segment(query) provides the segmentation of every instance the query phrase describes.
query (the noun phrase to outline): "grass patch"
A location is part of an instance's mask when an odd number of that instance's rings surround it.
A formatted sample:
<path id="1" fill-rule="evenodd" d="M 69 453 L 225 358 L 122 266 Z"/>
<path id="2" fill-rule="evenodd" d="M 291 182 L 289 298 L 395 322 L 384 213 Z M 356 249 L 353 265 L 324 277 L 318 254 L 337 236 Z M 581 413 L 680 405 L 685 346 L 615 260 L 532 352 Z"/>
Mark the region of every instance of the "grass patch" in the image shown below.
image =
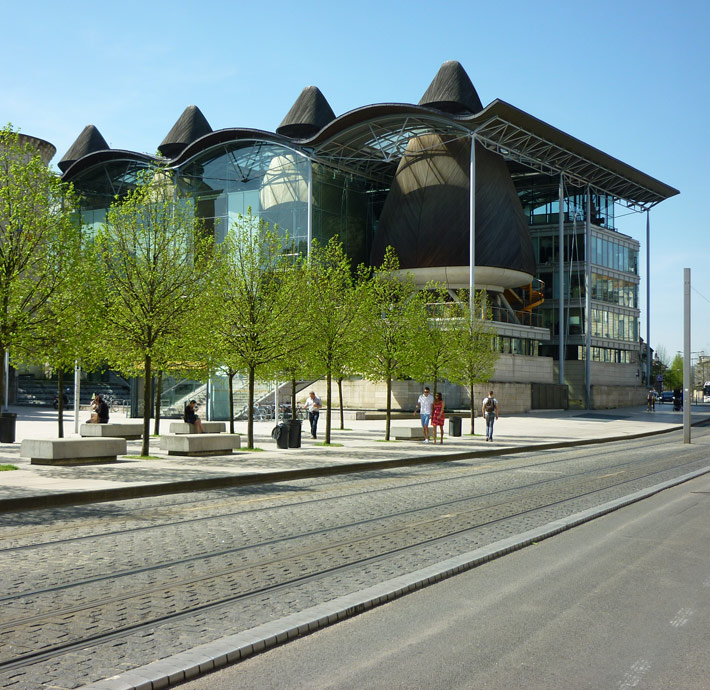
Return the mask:
<path id="1" fill-rule="evenodd" d="M 318 446 L 337 447 L 343 447 L 343 444 L 335 443 L 331 443 L 319 442 L 312 445 Z"/>
<path id="2" fill-rule="evenodd" d="M 10 464 L 0 464 L 0 471 L 7 471 L 18 470 L 18 467 Z"/>
<path id="3" fill-rule="evenodd" d="M 160 456 L 153 456 L 147 455 L 149 456 L 139 455 L 128 455 L 124 456 L 121 456 L 129 459 L 150 460 L 157 460 L 166 459 Z"/>
<path id="4" fill-rule="evenodd" d="M 238 452 L 240 451 L 257 452 L 261 452 L 265 449 L 256 447 L 252 448 L 245 447 L 245 448 L 234 449 Z"/>

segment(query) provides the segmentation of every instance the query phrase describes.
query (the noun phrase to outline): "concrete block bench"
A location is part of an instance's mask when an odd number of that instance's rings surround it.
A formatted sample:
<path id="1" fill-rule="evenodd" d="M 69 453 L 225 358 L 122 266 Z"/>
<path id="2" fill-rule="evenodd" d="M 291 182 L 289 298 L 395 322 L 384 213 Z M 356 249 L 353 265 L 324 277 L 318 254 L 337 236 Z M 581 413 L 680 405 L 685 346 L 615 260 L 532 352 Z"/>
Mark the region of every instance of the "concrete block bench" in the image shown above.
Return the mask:
<path id="1" fill-rule="evenodd" d="M 62 439 L 25 439 L 21 442 L 20 455 L 24 457 L 29 457 L 32 465 L 73 465 L 117 462 L 117 456 L 126 454 L 127 450 L 126 440 L 119 438 L 74 438 Z"/>
<path id="2" fill-rule="evenodd" d="M 160 449 L 167 451 L 169 455 L 198 456 L 231 454 L 234 449 L 240 449 L 240 436 L 236 434 L 216 433 L 205 433 L 201 434 L 179 434 L 162 436 L 160 440 Z"/>
<path id="3" fill-rule="evenodd" d="M 182 422 L 172 422 L 170 425 L 169 430 L 171 434 L 195 434 L 195 425 Z M 203 433 L 226 433 L 226 422 L 216 422 L 202 421 Z"/>
<path id="4" fill-rule="evenodd" d="M 118 438 L 122 438 L 130 440 L 141 438 L 143 433 L 143 421 L 139 422 L 123 422 L 100 424 L 84 424 L 80 425 L 80 434 L 82 437 L 103 438 L 109 437 Z"/>
<path id="5" fill-rule="evenodd" d="M 389 435 L 397 440 L 424 440 L 424 435 L 423 428 L 420 426 L 415 426 L 409 427 L 391 427 Z"/>

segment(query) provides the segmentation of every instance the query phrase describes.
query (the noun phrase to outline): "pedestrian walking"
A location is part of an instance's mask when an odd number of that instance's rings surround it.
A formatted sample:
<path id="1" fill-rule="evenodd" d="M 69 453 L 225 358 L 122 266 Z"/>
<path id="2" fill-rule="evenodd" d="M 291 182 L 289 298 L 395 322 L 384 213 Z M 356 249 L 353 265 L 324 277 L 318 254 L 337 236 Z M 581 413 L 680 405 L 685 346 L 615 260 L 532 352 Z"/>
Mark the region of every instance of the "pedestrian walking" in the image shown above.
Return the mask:
<path id="1" fill-rule="evenodd" d="M 498 406 L 498 402 L 494 397 L 494 392 L 491 390 L 486 398 L 483 399 L 482 412 L 486 422 L 486 441 L 493 441 L 493 433 L 494 423 L 498 418 L 499 411 Z"/>
<path id="2" fill-rule="evenodd" d="M 655 397 L 656 397 L 654 389 L 650 389 L 647 396 L 647 407 L 648 411 L 655 411 Z"/>
<path id="3" fill-rule="evenodd" d="M 429 387 L 425 387 L 423 393 L 418 398 L 414 413 L 415 417 L 417 413 L 419 413 L 424 434 L 424 443 L 429 443 L 429 426 L 433 409 L 434 399 L 430 392 Z"/>
<path id="4" fill-rule="evenodd" d="M 434 401 L 431 422 L 433 433 L 433 441 L 435 445 L 437 441 L 437 427 L 440 427 L 440 444 L 443 444 L 443 431 L 445 420 L 445 407 L 441 392 L 437 392 L 434 397 Z"/>
<path id="5" fill-rule="evenodd" d="M 322 407 L 321 399 L 317 396 L 314 391 L 311 391 L 305 403 L 306 410 L 307 412 L 311 430 L 311 435 L 313 439 L 317 439 L 317 427 L 319 416 L 319 412 Z"/>

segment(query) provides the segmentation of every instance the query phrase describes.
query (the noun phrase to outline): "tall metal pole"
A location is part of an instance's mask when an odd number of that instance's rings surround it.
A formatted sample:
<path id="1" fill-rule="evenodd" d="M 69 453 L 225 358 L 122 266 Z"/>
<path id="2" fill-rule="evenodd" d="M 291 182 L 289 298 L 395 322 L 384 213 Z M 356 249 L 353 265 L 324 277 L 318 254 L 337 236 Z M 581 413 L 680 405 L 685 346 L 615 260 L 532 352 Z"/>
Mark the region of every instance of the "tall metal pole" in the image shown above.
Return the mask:
<path id="1" fill-rule="evenodd" d="M 77 361 L 75 361 L 74 384 L 74 433 L 79 435 L 79 414 L 80 392 L 80 375 L 81 369 Z"/>
<path id="2" fill-rule="evenodd" d="M 650 334 L 650 317 L 651 313 L 650 298 L 650 283 L 651 279 L 650 266 L 650 211 L 647 209 L 646 228 L 646 274 L 647 278 L 646 283 L 646 309 L 647 331 L 646 345 L 647 349 L 646 354 L 646 369 L 647 373 L 646 380 L 648 387 L 652 387 L 654 383 L 651 380 L 651 357 Z"/>
<path id="3" fill-rule="evenodd" d="M 469 278 L 469 302 L 470 318 L 474 319 L 475 264 L 475 234 L 476 230 L 475 215 L 475 198 L 476 176 L 475 166 L 476 164 L 475 143 L 475 138 L 472 134 L 471 139 L 470 157 L 469 176 L 469 251 L 470 255 Z"/>
<path id="4" fill-rule="evenodd" d="M 684 355 L 683 378 L 683 418 L 684 444 L 691 444 L 691 392 L 690 388 L 691 372 L 691 338 L 690 323 L 691 319 L 690 308 L 690 299 L 691 273 L 690 268 L 684 268 Z"/>
<path id="5" fill-rule="evenodd" d="M 585 281 L 586 325 L 585 329 L 586 333 L 585 381 L 586 393 L 586 408 L 591 410 L 591 339 L 592 317 L 591 282 L 591 197 L 590 186 L 587 184 L 586 199 L 586 217 L 585 240 Z"/>
<path id="6" fill-rule="evenodd" d="M 310 257 L 313 233 L 312 218 L 313 205 L 312 201 L 313 195 L 313 174 L 312 170 L 313 166 L 310 158 L 307 158 L 308 167 L 307 186 L 307 193 L 308 197 L 307 202 L 307 255 Z"/>
<path id="7" fill-rule="evenodd" d="M 563 174 L 560 172 L 559 189 L 559 239 L 558 243 L 559 249 L 559 266 L 558 287 L 559 313 L 558 320 L 559 342 L 559 364 L 558 368 L 559 376 L 559 384 L 564 386 L 565 343 L 564 294 L 564 188 L 564 181 Z"/>

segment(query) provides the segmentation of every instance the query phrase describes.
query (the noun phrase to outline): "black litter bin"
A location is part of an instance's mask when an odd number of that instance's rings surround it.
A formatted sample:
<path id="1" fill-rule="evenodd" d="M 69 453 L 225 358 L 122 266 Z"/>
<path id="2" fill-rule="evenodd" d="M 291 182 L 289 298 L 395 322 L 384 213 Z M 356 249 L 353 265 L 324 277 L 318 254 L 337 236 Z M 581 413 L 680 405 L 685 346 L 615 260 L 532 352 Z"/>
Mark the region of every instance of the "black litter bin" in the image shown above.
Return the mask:
<path id="1" fill-rule="evenodd" d="M 286 424 L 288 428 L 288 447 L 293 448 L 301 448 L 301 440 L 302 420 L 296 419 L 287 419 Z"/>
<path id="2" fill-rule="evenodd" d="M 275 440 L 279 449 L 287 449 L 289 444 L 289 431 L 287 425 L 283 423 L 280 423 L 273 429 L 271 434 L 273 439 Z"/>
<path id="3" fill-rule="evenodd" d="M 0 414 L 0 443 L 15 443 L 16 418 L 16 413 L 5 413 Z"/>
<path id="4" fill-rule="evenodd" d="M 461 417 L 449 417 L 449 436 L 456 437 L 461 437 L 461 424 L 462 420 Z"/>

